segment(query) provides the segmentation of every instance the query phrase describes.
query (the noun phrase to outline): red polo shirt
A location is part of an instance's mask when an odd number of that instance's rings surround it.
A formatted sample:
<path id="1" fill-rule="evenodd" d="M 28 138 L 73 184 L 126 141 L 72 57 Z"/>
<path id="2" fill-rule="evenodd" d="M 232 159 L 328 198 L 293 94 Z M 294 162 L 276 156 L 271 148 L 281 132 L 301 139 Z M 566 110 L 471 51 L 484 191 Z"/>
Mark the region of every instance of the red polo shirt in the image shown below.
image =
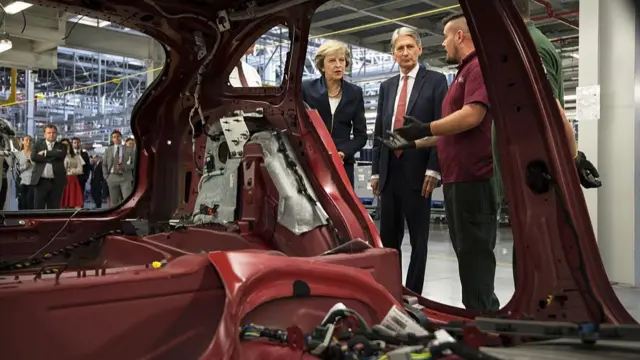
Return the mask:
<path id="1" fill-rule="evenodd" d="M 493 160 L 491 140 L 491 129 L 492 119 L 488 110 L 486 115 L 477 127 L 457 134 L 439 137 L 437 145 L 439 162 L 441 169 L 442 183 L 448 183 L 489 180 L 493 175 Z M 490 109 L 486 88 L 478 59 L 474 51 L 463 59 L 458 68 L 457 74 L 447 93 L 442 105 L 442 118 L 462 109 L 464 105 L 474 103 L 482 104 Z"/>

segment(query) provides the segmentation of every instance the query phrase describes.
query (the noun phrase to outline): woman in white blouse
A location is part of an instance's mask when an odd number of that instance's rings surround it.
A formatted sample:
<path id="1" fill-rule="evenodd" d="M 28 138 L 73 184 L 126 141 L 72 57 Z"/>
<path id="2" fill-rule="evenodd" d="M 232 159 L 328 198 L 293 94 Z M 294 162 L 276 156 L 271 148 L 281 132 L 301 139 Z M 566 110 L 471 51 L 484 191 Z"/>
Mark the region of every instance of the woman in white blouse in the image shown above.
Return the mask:
<path id="1" fill-rule="evenodd" d="M 83 169 L 84 161 L 81 156 L 76 155 L 69 139 L 62 139 L 61 143 L 67 147 L 67 155 L 65 158 L 64 163 L 67 174 L 67 183 L 65 186 L 61 202 L 61 208 L 82 208 L 84 201 L 82 189 L 78 180 L 78 176 L 83 174 Z"/>

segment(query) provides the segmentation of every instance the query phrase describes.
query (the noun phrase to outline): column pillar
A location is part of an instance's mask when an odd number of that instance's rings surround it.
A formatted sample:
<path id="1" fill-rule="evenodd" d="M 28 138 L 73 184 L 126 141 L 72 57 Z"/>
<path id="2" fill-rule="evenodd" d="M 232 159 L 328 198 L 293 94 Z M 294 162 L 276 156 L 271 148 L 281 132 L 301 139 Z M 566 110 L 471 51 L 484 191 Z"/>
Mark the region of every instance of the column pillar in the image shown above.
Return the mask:
<path id="1" fill-rule="evenodd" d="M 31 70 L 26 70 L 25 73 L 26 88 L 26 92 L 25 96 L 27 100 L 26 107 L 25 105 L 26 111 L 26 134 L 31 136 L 35 138 L 38 134 L 35 133 L 35 118 L 34 120 L 35 108 L 36 97 L 35 90 L 35 82 L 37 75 L 37 73 Z"/>
<path id="2" fill-rule="evenodd" d="M 147 61 L 146 59 L 147 66 L 147 70 L 149 70 L 146 75 L 146 87 L 149 87 L 161 71 L 160 69 L 154 71 L 150 71 L 156 68 L 163 67 L 165 63 L 165 56 L 163 47 L 154 39 L 150 38 L 149 41 L 149 53 Z"/>
<path id="3" fill-rule="evenodd" d="M 585 196 L 605 267 L 611 281 L 640 286 L 640 210 L 640 97 L 640 89 L 636 94 L 636 84 L 640 85 L 640 64 L 636 64 L 637 53 L 640 49 L 636 44 L 640 37 L 637 29 L 636 12 L 631 1 L 580 0 L 579 86 L 577 93 L 578 146 L 599 170 L 604 185 L 599 189 L 585 190 Z M 580 101 L 581 88 L 599 85 L 599 97 L 600 115 L 596 117 L 581 115 L 581 108 L 586 108 Z"/>

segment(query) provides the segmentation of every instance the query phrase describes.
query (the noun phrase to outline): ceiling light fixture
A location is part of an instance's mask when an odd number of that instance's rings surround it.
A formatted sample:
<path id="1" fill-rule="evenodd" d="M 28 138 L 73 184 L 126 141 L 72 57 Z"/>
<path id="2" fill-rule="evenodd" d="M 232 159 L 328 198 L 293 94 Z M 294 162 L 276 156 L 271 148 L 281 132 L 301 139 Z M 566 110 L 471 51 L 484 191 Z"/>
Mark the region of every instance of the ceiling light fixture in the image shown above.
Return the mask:
<path id="1" fill-rule="evenodd" d="M 4 6 L 4 9 L 7 14 L 12 15 L 19 13 L 24 10 L 34 5 L 32 4 L 21 1 L 14 1 Z"/>
<path id="2" fill-rule="evenodd" d="M 0 34 L 0 53 L 2 53 L 4 52 L 12 49 L 12 42 L 7 33 L 4 34 Z"/>
<path id="3" fill-rule="evenodd" d="M 76 22 L 84 25 L 102 28 L 103 27 L 108 25 L 112 23 L 111 22 L 84 16 L 74 16 L 67 21 L 72 22 Z"/>

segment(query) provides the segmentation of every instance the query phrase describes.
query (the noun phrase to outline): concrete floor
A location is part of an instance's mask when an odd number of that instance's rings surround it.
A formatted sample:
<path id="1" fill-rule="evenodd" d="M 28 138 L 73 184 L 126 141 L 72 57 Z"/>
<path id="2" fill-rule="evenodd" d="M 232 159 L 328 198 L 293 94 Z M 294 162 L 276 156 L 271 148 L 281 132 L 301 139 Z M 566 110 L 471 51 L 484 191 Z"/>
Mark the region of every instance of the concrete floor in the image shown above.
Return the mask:
<path id="1" fill-rule="evenodd" d="M 463 307 L 461 299 L 461 291 L 455 254 L 451 245 L 446 225 L 432 224 L 429 239 L 429 251 L 423 296 L 439 302 L 454 306 Z M 512 271 L 512 259 L 513 237 L 510 228 L 504 228 L 499 231 L 495 252 L 498 263 L 496 271 L 495 291 L 503 307 L 512 297 L 514 290 Z M 640 322 L 640 288 L 613 286 L 620 300 L 631 314 Z M 411 248 L 407 231 L 405 235 L 402 248 L 403 280 L 405 279 L 410 259 Z"/>

